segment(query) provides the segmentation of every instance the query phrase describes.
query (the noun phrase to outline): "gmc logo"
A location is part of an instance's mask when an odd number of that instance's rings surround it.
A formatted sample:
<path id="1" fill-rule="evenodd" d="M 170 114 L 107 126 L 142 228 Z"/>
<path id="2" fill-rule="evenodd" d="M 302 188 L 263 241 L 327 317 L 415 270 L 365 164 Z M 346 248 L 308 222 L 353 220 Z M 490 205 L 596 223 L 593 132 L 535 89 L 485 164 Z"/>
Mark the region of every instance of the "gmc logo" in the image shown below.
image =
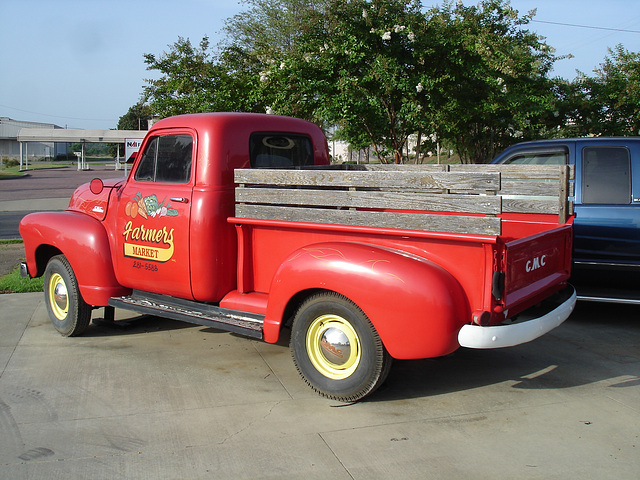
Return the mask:
<path id="1" fill-rule="evenodd" d="M 525 267 L 526 272 L 530 272 L 545 266 L 546 262 L 546 255 L 542 255 L 541 257 L 536 257 L 532 260 L 528 260 Z"/>

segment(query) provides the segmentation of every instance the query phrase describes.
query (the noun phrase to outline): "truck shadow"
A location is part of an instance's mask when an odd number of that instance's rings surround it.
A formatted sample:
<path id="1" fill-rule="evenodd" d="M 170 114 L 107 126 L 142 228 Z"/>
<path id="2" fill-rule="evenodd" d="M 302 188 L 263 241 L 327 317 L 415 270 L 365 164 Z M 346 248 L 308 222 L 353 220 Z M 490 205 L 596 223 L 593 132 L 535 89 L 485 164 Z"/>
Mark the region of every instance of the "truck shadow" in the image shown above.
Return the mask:
<path id="1" fill-rule="evenodd" d="M 460 349 L 447 357 L 419 360 L 395 360 L 385 383 L 372 395 L 362 401 L 375 402 L 437 396 L 500 384 L 519 390 L 564 389 L 600 382 L 609 382 L 608 388 L 639 387 L 638 366 L 640 362 L 640 306 L 579 302 L 572 316 L 562 325 L 548 334 L 532 342 L 511 348 L 488 350 Z M 213 335 L 229 335 L 228 332 L 149 315 L 141 315 L 118 321 L 111 325 L 100 323 L 100 313 L 94 313 L 94 322 L 83 336 L 90 337 L 118 336 L 196 328 Z M 276 345 L 281 348 L 288 349 L 289 331 L 285 329 Z M 258 340 L 242 337 L 245 342 L 261 342 Z"/>
<path id="2" fill-rule="evenodd" d="M 197 325 L 151 315 L 139 315 L 113 322 L 105 321 L 103 313 L 94 312 L 92 318 L 92 322 L 82 336 L 89 338 L 132 335 L 151 332 L 171 331 L 197 327 Z"/>
<path id="3" fill-rule="evenodd" d="M 450 356 L 435 359 L 395 361 L 385 384 L 370 397 L 364 400 L 374 402 L 436 396 L 504 383 L 510 388 L 522 390 L 565 389 L 600 382 L 609 382 L 608 388 L 626 388 L 639 386 L 638 366 L 640 362 L 640 306 L 590 303 L 579 303 L 571 317 L 561 326 L 547 335 L 527 344 L 505 349 L 486 350 L 460 349 Z"/>

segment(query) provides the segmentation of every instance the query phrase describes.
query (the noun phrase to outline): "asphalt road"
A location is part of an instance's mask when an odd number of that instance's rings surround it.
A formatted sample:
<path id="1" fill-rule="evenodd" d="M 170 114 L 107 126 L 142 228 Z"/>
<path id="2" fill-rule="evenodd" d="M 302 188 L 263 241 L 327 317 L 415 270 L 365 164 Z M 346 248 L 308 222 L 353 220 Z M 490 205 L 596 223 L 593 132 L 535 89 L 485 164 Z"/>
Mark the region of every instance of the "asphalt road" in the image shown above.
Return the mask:
<path id="1" fill-rule="evenodd" d="M 20 220 L 30 212 L 25 211 L 11 212 L 4 212 L 0 211 L 0 240 L 12 239 L 16 239 L 20 237 L 18 227 Z"/>
<path id="2" fill-rule="evenodd" d="M 102 179 L 121 178 L 125 175 L 123 171 L 115 171 L 111 166 L 94 166 L 91 170 L 79 171 L 74 167 L 53 168 L 49 169 L 29 170 L 23 177 L 4 179 L 0 178 L 0 240 L 15 239 L 20 238 L 18 228 L 20 220 L 27 214 L 33 211 L 63 210 L 74 191 L 79 185 L 86 183 L 97 177 Z"/>

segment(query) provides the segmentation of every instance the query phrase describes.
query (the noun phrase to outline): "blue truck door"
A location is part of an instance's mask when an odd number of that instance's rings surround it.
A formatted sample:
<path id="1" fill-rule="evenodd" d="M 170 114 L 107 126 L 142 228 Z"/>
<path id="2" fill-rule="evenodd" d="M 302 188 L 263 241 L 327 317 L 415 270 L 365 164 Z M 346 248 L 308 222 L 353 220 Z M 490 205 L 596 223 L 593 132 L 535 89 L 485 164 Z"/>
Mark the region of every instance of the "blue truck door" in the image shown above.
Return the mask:
<path id="1" fill-rule="evenodd" d="M 576 151 L 576 192 L 574 234 L 574 261 L 579 264 L 606 264 L 617 265 L 640 264 L 640 166 L 638 162 L 640 158 L 640 147 L 632 142 L 623 143 L 618 141 L 592 143 L 578 141 Z"/>

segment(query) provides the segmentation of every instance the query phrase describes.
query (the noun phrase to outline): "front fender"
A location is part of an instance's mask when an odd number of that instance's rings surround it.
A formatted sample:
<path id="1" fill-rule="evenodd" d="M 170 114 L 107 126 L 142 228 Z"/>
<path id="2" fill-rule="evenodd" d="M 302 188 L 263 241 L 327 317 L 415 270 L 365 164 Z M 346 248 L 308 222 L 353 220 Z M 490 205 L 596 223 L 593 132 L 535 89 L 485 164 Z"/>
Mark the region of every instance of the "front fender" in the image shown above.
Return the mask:
<path id="1" fill-rule="evenodd" d="M 83 299 L 89 304 L 95 306 L 107 306 L 109 297 L 127 295 L 131 290 L 121 286 L 116 280 L 110 254 L 110 246 L 106 230 L 98 220 L 81 213 L 70 211 L 62 212 L 42 212 L 29 214 L 22 219 L 19 229 L 24 242 L 28 271 L 32 277 L 42 276 L 50 257 L 60 252 L 66 256 L 74 270 Z"/>
<path id="2" fill-rule="evenodd" d="M 270 289 L 264 331 L 265 341 L 277 341 L 286 305 L 297 294 L 304 291 L 321 289 L 337 292 L 348 298 L 361 308 L 375 327 L 388 351 L 394 358 L 403 359 L 427 358 L 448 354 L 460 347 L 457 340 L 458 332 L 470 317 L 468 303 L 462 287 L 451 274 L 435 263 L 402 251 L 367 244 L 343 242 L 327 242 L 307 246 L 296 251 L 284 261 L 274 276 Z"/>

